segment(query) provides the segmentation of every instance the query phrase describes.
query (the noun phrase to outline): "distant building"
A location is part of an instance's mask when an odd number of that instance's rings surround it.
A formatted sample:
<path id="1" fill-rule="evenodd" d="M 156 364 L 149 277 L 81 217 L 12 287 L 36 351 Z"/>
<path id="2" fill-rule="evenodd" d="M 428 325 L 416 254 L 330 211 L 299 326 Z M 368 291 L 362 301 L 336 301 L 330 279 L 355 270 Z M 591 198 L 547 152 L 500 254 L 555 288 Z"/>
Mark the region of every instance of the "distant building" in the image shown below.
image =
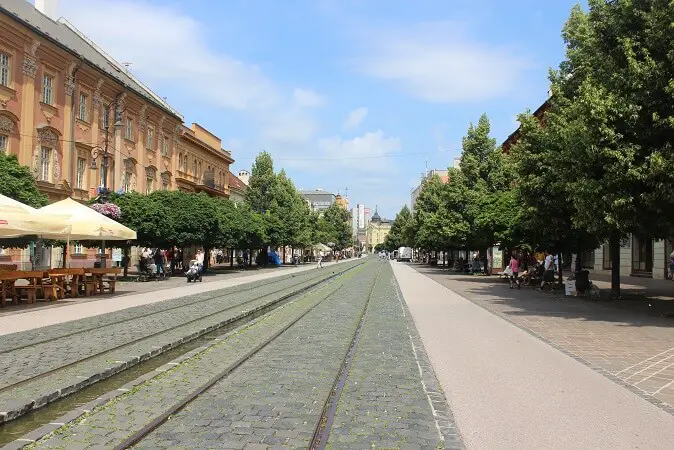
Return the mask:
<path id="1" fill-rule="evenodd" d="M 245 193 L 248 187 L 246 183 L 234 174 L 230 172 L 229 175 L 229 188 L 230 198 L 235 202 L 242 202 L 245 198 Z M 240 171 L 239 174 L 246 171 Z"/>
<path id="2" fill-rule="evenodd" d="M 324 211 L 337 200 L 335 194 L 329 192 L 321 189 L 317 189 L 312 191 L 300 190 L 298 191 L 305 199 L 308 203 L 312 211 Z"/>
<path id="3" fill-rule="evenodd" d="M 335 198 L 336 203 L 343 208 L 347 210 L 349 209 L 349 201 L 347 196 L 342 197 L 341 194 L 337 194 Z"/>
<path id="4" fill-rule="evenodd" d="M 365 244 L 368 252 L 374 252 L 375 247 L 384 243 L 386 237 L 389 233 L 391 228 L 391 221 L 380 217 L 376 209 L 375 212 L 366 230 L 366 240 Z"/>
<path id="5" fill-rule="evenodd" d="M 249 172 L 246 170 L 240 170 L 238 173 L 238 178 L 247 186 L 249 185 L 250 177 L 250 172 Z"/>
<path id="6" fill-rule="evenodd" d="M 416 200 L 421 192 L 423 185 L 424 181 L 428 178 L 434 175 L 438 175 L 442 179 L 443 183 L 447 183 L 448 179 L 448 170 L 431 169 L 426 174 L 422 174 L 421 181 L 418 186 L 411 191 L 411 199 L 410 210 L 413 214 Z M 460 163 L 460 158 L 456 158 L 455 157 L 454 163 L 454 167 L 458 166 L 457 165 L 457 159 L 458 159 Z"/>

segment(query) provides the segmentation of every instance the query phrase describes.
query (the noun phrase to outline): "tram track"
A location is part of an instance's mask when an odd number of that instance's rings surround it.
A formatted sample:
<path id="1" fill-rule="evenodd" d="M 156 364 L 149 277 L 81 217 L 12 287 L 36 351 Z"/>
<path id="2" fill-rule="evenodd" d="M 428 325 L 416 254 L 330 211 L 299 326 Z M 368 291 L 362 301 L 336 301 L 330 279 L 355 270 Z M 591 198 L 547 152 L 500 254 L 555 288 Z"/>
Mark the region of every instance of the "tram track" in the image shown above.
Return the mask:
<path id="1" fill-rule="evenodd" d="M 112 376 L 169 350 L 173 350 L 199 337 L 247 317 L 253 318 L 262 311 L 270 310 L 287 300 L 313 288 L 362 264 L 362 263 L 348 265 L 344 263 L 344 269 L 336 273 L 334 271 L 328 275 L 324 271 L 318 276 L 311 276 L 291 285 L 253 298 L 159 331 L 138 338 L 87 356 L 52 369 L 30 378 L 19 381 L 0 389 L 0 395 L 14 394 L 31 385 L 39 384 L 43 380 L 60 375 L 84 363 L 94 361 L 138 344 L 166 336 L 182 328 L 186 329 L 200 321 L 207 321 L 213 318 L 208 326 L 201 326 L 195 331 L 186 330 L 181 338 L 170 340 L 165 345 L 155 346 L 143 355 L 133 355 L 125 360 L 115 360 L 113 365 L 103 364 L 92 377 L 79 377 L 71 380 L 69 385 L 47 388 L 38 394 L 33 394 L 33 398 L 26 398 L 24 402 L 13 402 L 12 408 L 2 408 L 2 397 L 0 401 L 0 423 L 13 420 L 32 410 L 39 408 Z M 242 308 L 247 308 L 234 315 L 224 316 Z M 195 302 L 185 305 L 175 307 L 193 307 Z M 222 315 L 221 320 L 216 320 L 218 315 Z M 218 296 L 207 299 L 213 301 Z"/>
<path id="2" fill-rule="evenodd" d="M 123 450 L 131 448 L 142 442 L 144 438 L 156 430 L 168 421 L 170 417 L 178 413 L 208 390 L 224 379 L 242 365 L 266 347 L 271 344 L 284 333 L 326 301 L 341 288 L 346 281 L 335 287 L 319 301 L 296 317 L 282 328 L 274 332 L 272 336 L 252 348 L 243 356 L 234 361 L 231 365 L 185 396 L 177 403 L 162 413 L 141 429 L 136 432 L 114 447 L 115 450 Z M 370 290 L 370 296 L 379 277 L 379 273 L 376 274 Z M 359 332 L 367 306 L 363 311 L 357 333 Z"/>

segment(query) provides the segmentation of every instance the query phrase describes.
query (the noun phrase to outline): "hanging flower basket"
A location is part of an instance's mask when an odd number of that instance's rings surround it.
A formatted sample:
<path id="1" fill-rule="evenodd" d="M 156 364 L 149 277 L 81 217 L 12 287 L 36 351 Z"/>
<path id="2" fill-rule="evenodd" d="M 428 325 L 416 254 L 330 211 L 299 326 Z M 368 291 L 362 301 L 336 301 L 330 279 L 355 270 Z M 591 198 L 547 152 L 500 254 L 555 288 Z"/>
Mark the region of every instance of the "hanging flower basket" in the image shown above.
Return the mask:
<path id="1" fill-rule="evenodd" d="M 120 208 L 116 205 L 112 203 L 96 203 L 91 205 L 92 209 L 101 214 L 112 219 L 118 220 L 122 216 Z"/>

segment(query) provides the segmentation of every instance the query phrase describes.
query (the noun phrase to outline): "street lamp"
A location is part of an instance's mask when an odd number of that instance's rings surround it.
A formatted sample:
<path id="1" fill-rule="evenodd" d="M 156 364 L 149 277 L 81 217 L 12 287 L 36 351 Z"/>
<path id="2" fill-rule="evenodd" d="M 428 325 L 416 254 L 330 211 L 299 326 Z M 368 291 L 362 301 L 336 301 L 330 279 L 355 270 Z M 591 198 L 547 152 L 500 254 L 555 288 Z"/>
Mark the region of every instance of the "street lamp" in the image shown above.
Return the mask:
<path id="1" fill-rule="evenodd" d="M 114 131 L 120 129 L 122 126 L 122 110 L 118 100 L 120 93 L 115 99 L 105 106 L 105 111 L 107 116 L 109 118 L 111 110 L 114 115 L 114 121 L 111 125 L 108 120 L 104 124 L 105 134 L 103 147 L 97 146 L 92 149 L 92 160 L 91 169 L 95 170 L 97 168 L 96 159 L 100 156 L 102 160 L 101 164 L 102 174 L 102 189 L 100 198 L 102 203 L 106 202 L 108 193 L 107 184 L 107 171 L 109 166 L 108 159 L 110 156 L 108 151 L 111 129 L 114 137 Z"/>

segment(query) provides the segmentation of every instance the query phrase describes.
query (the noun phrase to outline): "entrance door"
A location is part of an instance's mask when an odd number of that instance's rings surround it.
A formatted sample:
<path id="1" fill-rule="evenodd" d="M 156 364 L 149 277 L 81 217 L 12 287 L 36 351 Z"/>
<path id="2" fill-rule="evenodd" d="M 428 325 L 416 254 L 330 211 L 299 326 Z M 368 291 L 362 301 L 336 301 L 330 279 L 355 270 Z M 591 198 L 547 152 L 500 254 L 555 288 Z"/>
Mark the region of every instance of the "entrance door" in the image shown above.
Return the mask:
<path id="1" fill-rule="evenodd" d="M 652 274 L 653 262 L 653 240 L 647 237 L 633 235 L 632 248 L 632 271 L 636 274 Z"/>

